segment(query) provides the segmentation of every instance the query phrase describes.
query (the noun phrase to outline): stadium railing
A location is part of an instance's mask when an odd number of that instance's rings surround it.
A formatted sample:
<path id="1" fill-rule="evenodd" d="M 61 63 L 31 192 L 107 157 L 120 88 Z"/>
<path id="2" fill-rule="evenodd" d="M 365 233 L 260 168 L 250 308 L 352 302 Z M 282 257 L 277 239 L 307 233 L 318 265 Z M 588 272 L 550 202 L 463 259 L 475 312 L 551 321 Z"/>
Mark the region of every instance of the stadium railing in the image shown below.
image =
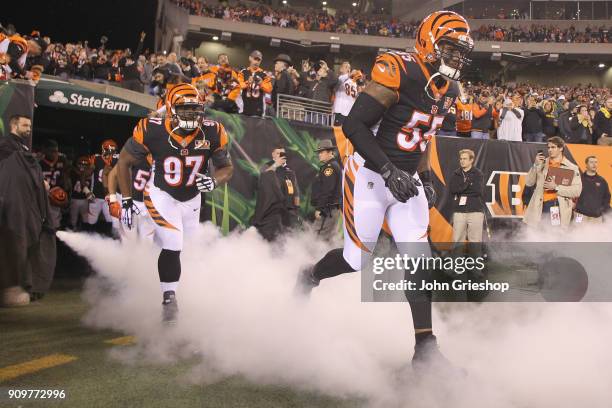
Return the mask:
<path id="1" fill-rule="evenodd" d="M 324 102 L 306 98 L 283 94 L 278 94 L 276 104 L 276 117 L 296 121 L 309 123 L 326 126 L 332 126 L 334 121 L 332 109 L 332 104 L 328 102 Z"/>

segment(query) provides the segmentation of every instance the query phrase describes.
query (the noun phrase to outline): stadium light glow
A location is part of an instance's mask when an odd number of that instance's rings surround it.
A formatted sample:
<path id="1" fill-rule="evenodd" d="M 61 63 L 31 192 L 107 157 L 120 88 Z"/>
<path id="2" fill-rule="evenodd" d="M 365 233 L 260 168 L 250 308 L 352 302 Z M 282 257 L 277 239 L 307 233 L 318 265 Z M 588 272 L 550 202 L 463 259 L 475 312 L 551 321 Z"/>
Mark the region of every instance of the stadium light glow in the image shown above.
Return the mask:
<path id="1" fill-rule="evenodd" d="M 326 0 L 325 2 L 324 0 L 322 3 L 323 6 L 326 6 L 327 4 Z"/>
<path id="2" fill-rule="evenodd" d="M 214 36 L 211 38 L 215 41 L 218 41 L 219 39 L 219 37 L 218 36 Z"/>
<path id="3" fill-rule="evenodd" d="M 600 63 L 598 66 L 598 68 L 605 68 L 605 64 L 604 63 Z"/>
<path id="4" fill-rule="evenodd" d="M 357 5 L 356 1 L 355 3 L 354 1 L 352 4 L 353 7 L 356 7 Z"/>
<path id="5" fill-rule="evenodd" d="M 283 0 L 282 3 L 282 4 L 286 5 L 287 4 L 287 0 Z"/>

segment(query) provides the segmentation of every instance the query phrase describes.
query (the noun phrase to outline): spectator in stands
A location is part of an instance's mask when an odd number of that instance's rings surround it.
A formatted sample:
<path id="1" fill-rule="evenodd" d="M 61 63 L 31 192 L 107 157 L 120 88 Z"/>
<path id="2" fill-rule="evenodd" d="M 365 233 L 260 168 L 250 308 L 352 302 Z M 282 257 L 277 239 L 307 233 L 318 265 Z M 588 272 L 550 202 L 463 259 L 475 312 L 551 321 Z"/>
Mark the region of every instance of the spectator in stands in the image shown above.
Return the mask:
<path id="1" fill-rule="evenodd" d="M 0 258 L 0 306 L 16 306 L 25 305 L 30 302 L 30 295 L 23 289 L 28 289 L 34 293 L 44 293 L 49 288 L 55 266 L 55 227 L 49 215 L 50 211 L 48 198 L 41 167 L 28 146 L 31 135 L 31 118 L 21 115 L 14 115 L 9 120 L 9 134 L 0 138 L 0 197 L 11 198 L 0 201 Z"/>
<path id="2" fill-rule="evenodd" d="M 271 93 L 273 88 L 271 79 L 266 74 L 260 66 L 264 55 L 260 51 L 256 50 L 249 55 L 249 66 L 240 71 L 239 76 L 239 81 L 243 84 L 242 95 L 243 108 L 242 113 L 246 115 L 262 117 L 264 113 L 265 101 L 264 103 L 265 95 Z"/>
<path id="3" fill-rule="evenodd" d="M 544 139 L 543 124 L 545 117 L 544 113 L 537 104 L 536 98 L 530 95 L 527 99 L 527 108 L 524 113 L 525 116 L 522 123 L 523 127 L 523 139 L 528 142 L 534 142 L 541 143 Z"/>
<path id="4" fill-rule="evenodd" d="M 533 165 L 527 174 L 525 183 L 526 187 L 534 187 L 532 196 L 525 211 L 523 222 L 531 226 L 538 227 L 542 223 L 549 225 L 568 227 L 571 223 L 573 203 L 573 199 L 579 197 L 582 189 L 582 185 L 579 168 L 564 156 L 565 142 L 559 137 L 553 137 L 547 140 L 548 159 L 541 152 L 537 154 Z M 570 185 L 558 185 L 552 180 L 548 178 L 548 170 L 555 167 L 572 170 L 574 174 Z"/>
<path id="5" fill-rule="evenodd" d="M 593 125 L 593 140 L 595 144 L 612 146 L 612 96 L 608 96 L 605 101 L 604 106 L 602 106 L 596 114 Z"/>
<path id="6" fill-rule="evenodd" d="M 288 71 L 292 64 L 291 58 L 286 54 L 279 54 L 274 61 L 275 65 L 274 67 L 275 77 L 272 94 L 272 102 L 273 106 L 276 106 L 278 94 L 294 95 L 295 87 L 293 79 Z"/>
<path id="7" fill-rule="evenodd" d="M 577 202 L 573 220 L 577 223 L 602 223 L 603 219 L 602 215 L 610 210 L 610 205 L 611 195 L 607 181 L 597 173 L 598 161 L 597 156 L 588 156 L 585 160 L 586 168 L 585 172 L 581 174 L 582 190 Z"/>
<path id="8" fill-rule="evenodd" d="M 472 113 L 473 115 L 471 125 L 471 138 L 476 139 L 489 139 L 489 130 L 492 128 L 494 111 L 493 105 L 494 101 L 490 96 L 489 92 L 485 90 L 481 92 L 478 102 L 472 104 Z"/>
<path id="9" fill-rule="evenodd" d="M 160 68 L 165 70 L 171 75 L 181 75 L 182 72 L 179 66 L 175 63 L 171 62 L 169 58 L 165 55 L 165 51 L 164 53 L 158 55 L 157 60 L 158 66 L 157 64 L 156 68 Z M 171 53 L 175 55 L 177 54 Z"/>
<path id="10" fill-rule="evenodd" d="M 456 124 L 457 136 L 462 137 L 471 137 L 472 120 L 473 98 L 472 96 L 468 96 L 462 92 L 462 95 L 457 99 L 456 104 Z"/>
<path id="11" fill-rule="evenodd" d="M 560 136 L 564 139 L 566 143 L 580 143 L 583 134 L 580 128 L 581 125 L 577 116 L 579 103 L 573 101 L 568 104 L 568 109 L 563 111 L 559 116 L 559 130 Z"/>
<path id="12" fill-rule="evenodd" d="M 542 130 L 545 136 L 549 138 L 557 134 L 557 119 L 554 102 L 551 100 L 544 100 L 542 104 L 542 108 L 544 115 L 542 122 Z"/>
<path id="13" fill-rule="evenodd" d="M 452 176 L 449 183 L 449 188 L 453 198 L 454 207 L 453 220 L 453 242 L 458 243 L 464 242 L 466 239 L 471 243 L 482 242 L 482 237 L 484 217 L 484 178 L 482 172 L 473 166 L 475 155 L 473 151 L 468 149 L 464 149 L 459 152 L 459 158 L 460 168 L 455 171 Z"/>
<path id="14" fill-rule="evenodd" d="M 144 69 L 139 58 L 143 48 L 146 33 L 144 31 L 140 33 L 138 45 L 134 54 L 127 54 L 119 60 L 119 65 L 121 72 L 121 85 L 123 88 L 132 90 L 138 92 L 143 92 L 144 88 L 143 83 L 141 79 L 141 75 Z"/>
<path id="15" fill-rule="evenodd" d="M 185 57 L 181 57 L 180 60 L 179 65 L 184 76 L 190 81 L 195 78 L 201 75 L 196 65 L 192 59 Z"/>
<path id="16" fill-rule="evenodd" d="M 102 53 L 92 59 L 93 70 L 93 74 L 94 82 L 107 84 L 111 78 L 111 65 L 108 61 L 105 53 Z"/>
<path id="17" fill-rule="evenodd" d="M 225 64 L 217 68 L 216 75 L 216 84 L 214 90 L 214 101 L 212 108 L 228 113 L 238 113 L 237 99 L 240 95 L 241 89 L 241 84 L 238 75 L 229 65 Z"/>
<path id="18" fill-rule="evenodd" d="M 522 109 L 515 107 L 513 100 L 506 98 L 503 104 L 503 107 L 500 113 L 500 123 L 497 132 L 497 137 L 499 140 L 518 141 L 522 141 L 522 124 L 524 113 Z"/>
<path id="19" fill-rule="evenodd" d="M 444 120 L 440 129 L 437 133 L 437 135 L 442 136 L 457 136 L 456 123 L 456 115 L 457 109 L 455 104 L 449 108 L 449 110 L 444 118 Z"/>
<path id="20" fill-rule="evenodd" d="M 580 138 L 578 143 L 589 144 L 593 143 L 592 137 L 593 131 L 593 124 L 590 115 L 588 111 L 588 107 L 584 105 L 579 105 L 577 114 L 576 118 L 579 124 L 577 132 Z"/>

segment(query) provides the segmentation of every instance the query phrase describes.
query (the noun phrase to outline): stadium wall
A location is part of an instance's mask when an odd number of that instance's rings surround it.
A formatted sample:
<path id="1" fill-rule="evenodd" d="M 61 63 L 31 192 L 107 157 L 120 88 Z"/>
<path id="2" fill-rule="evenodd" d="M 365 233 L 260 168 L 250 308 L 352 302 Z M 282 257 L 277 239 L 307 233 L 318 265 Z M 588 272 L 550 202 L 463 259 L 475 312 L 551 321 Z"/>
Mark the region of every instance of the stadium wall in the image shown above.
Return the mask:
<path id="1" fill-rule="evenodd" d="M 221 188 L 206 196 L 206 213 L 225 233 L 237 226 L 248 227 L 255 208 L 257 179 L 261 166 L 270 159 L 271 150 L 279 144 L 285 146 L 288 156 L 288 166 L 296 172 L 301 194 L 301 212 L 305 218 L 315 210 L 310 205 L 311 183 L 320 164 L 315 150 L 320 139 L 334 140 L 337 146 L 343 146 L 347 143 L 340 129 L 325 128 L 290 122 L 283 119 L 271 119 L 265 120 L 210 111 L 212 118 L 223 123 L 230 137 L 230 150 L 235 168 L 233 177 L 228 186 Z M 437 242 L 450 242 L 452 233 L 451 220 L 453 208 L 453 199 L 446 185 L 452 174 L 458 167 L 457 151 L 466 148 L 476 152 L 475 166 L 484 172 L 486 187 L 486 212 L 493 228 L 502 223 L 516 223 L 521 221 L 524 209 L 522 195 L 526 175 L 538 150 L 543 149 L 543 144 L 494 140 L 482 140 L 447 137 L 433 138 L 430 144 L 430 163 L 434 175 L 433 180 L 438 196 L 438 203 L 430 210 L 431 238 Z M 589 155 L 596 155 L 600 161 L 601 174 L 612 185 L 612 149 L 603 146 L 581 145 L 569 145 L 565 155 L 584 171 L 584 159 Z"/>

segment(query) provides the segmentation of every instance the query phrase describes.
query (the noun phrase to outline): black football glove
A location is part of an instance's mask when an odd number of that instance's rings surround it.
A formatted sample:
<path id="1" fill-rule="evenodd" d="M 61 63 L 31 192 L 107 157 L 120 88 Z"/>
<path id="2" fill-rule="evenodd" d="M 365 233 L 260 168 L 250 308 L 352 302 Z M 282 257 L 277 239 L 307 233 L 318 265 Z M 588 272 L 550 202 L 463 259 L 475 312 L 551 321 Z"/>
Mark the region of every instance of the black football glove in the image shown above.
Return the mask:
<path id="1" fill-rule="evenodd" d="M 418 180 L 414 179 L 411 175 L 404 171 L 397 168 L 396 166 L 389 162 L 381 168 L 380 173 L 385 182 L 385 186 L 389 189 L 393 196 L 400 202 L 405 203 L 411 198 L 419 194 L 417 187 L 421 185 Z"/>
<path id="2" fill-rule="evenodd" d="M 430 209 L 435 206 L 435 205 L 437 201 L 437 195 L 434 188 L 432 183 L 430 182 L 425 182 L 423 183 L 423 187 L 427 200 L 428 204 L 428 208 Z"/>
<path id="3" fill-rule="evenodd" d="M 124 197 L 122 200 L 121 217 L 120 219 L 122 224 L 129 229 L 131 229 L 133 224 L 133 214 L 139 214 L 140 212 L 136 205 L 133 202 L 132 197 Z"/>

